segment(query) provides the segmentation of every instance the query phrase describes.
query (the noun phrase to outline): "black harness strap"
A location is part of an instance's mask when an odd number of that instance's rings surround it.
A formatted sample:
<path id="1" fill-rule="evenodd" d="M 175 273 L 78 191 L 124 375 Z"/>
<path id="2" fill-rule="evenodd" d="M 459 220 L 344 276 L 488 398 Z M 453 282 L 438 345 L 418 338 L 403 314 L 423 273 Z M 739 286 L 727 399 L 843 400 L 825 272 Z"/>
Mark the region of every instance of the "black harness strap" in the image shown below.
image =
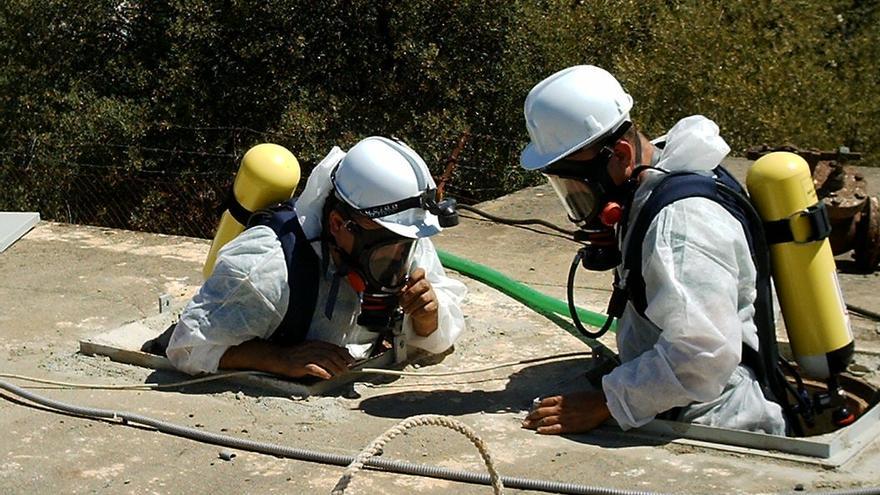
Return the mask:
<path id="1" fill-rule="evenodd" d="M 295 200 L 291 199 L 269 209 L 260 211 L 254 214 L 247 223 L 248 228 L 258 225 L 265 225 L 273 229 L 278 236 L 288 269 L 289 300 L 287 312 L 278 327 L 269 338 L 270 341 L 285 345 L 293 345 L 304 341 L 309 330 L 317 301 L 320 272 L 320 261 L 299 223 L 295 209 Z"/>
<path id="2" fill-rule="evenodd" d="M 628 228 L 629 239 L 624 259 L 624 266 L 628 274 L 625 286 L 636 309 L 642 317 L 647 307 L 644 280 L 642 276 L 641 263 L 643 256 L 643 241 L 652 222 L 662 209 L 672 203 L 685 198 L 700 197 L 710 199 L 720 204 L 743 225 L 749 245 L 750 252 L 754 257 L 754 245 L 748 230 L 748 223 L 745 215 L 735 199 L 728 197 L 720 191 L 716 180 L 711 177 L 689 172 L 674 172 L 664 176 L 652 191 L 650 197 L 643 206 L 632 226 Z M 737 181 L 726 170 L 719 166 L 715 170 L 718 180 L 732 190 L 741 194 L 746 194 Z"/>
<path id="3" fill-rule="evenodd" d="M 642 273 L 642 245 L 648 229 L 656 215 L 665 207 L 678 200 L 694 197 L 703 197 L 717 202 L 741 223 L 749 245 L 750 252 L 757 270 L 755 316 L 760 352 L 743 343 L 741 363 L 752 370 L 767 398 L 783 405 L 787 412 L 784 383 L 780 383 L 777 346 L 770 288 L 770 263 L 760 219 L 747 199 L 746 192 L 736 179 L 723 167 L 719 166 L 714 169 L 716 178 L 689 172 L 668 173 L 653 190 L 629 231 L 629 238 L 624 260 L 624 267 L 627 271 L 625 290 L 629 299 L 639 314 L 644 317 L 647 306 L 645 283 Z"/>
<path id="4" fill-rule="evenodd" d="M 320 260 L 312 248 L 297 218 L 293 198 L 268 209 L 261 210 L 251 215 L 244 209 L 233 214 L 237 220 L 248 228 L 259 225 L 266 225 L 274 230 L 280 241 L 288 270 L 288 281 L 290 298 L 287 311 L 282 321 L 268 340 L 283 345 L 293 345 L 304 341 L 308 332 L 317 301 L 318 286 L 320 273 Z M 143 351 L 164 356 L 175 325 L 171 324 L 160 336 L 145 343 L 142 347 Z"/>
<path id="5" fill-rule="evenodd" d="M 232 217 L 239 223 L 244 226 L 248 225 L 251 217 L 254 213 L 248 210 L 242 205 L 238 201 L 235 196 L 233 187 L 231 185 L 226 199 L 222 205 L 220 210 L 228 210 Z"/>
<path id="6" fill-rule="evenodd" d="M 764 222 L 764 228 L 768 244 L 774 244 L 792 242 L 805 243 L 825 239 L 831 234 L 831 225 L 825 205 L 824 201 L 819 201 L 814 205 L 809 207 L 803 211 L 791 218 L 785 218 L 773 221 Z M 792 227 L 792 222 L 799 218 L 806 218 L 810 227 L 810 231 L 805 239 L 796 239 Z"/>

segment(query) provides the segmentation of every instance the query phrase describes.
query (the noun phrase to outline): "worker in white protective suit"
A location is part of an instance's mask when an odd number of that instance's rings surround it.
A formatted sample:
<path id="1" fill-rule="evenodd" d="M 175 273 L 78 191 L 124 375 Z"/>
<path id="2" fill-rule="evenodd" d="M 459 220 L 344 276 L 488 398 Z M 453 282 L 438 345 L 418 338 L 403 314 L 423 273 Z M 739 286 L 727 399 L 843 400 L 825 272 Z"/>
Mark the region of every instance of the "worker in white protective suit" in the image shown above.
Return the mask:
<path id="1" fill-rule="evenodd" d="M 437 216 L 426 209 L 437 189 L 423 160 L 404 143 L 380 137 L 369 137 L 359 142 L 346 153 L 336 147 L 313 169 L 302 193 L 294 202 L 295 218 L 307 240 L 304 246 L 313 250 L 320 265 L 314 299 L 303 334 L 298 338 L 279 341 L 275 338 L 283 329 L 282 321 L 296 301 L 290 302 L 291 292 L 306 294 L 295 289 L 300 280 L 288 280 L 288 266 L 277 232 L 265 224 L 250 227 L 221 249 L 213 272 L 183 311 L 165 352 L 176 368 L 188 373 L 212 373 L 220 369 L 259 370 L 295 378 L 313 376 L 326 379 L 344 372 L 354 361 L 368 357 L 377 340 L 377 334 L 357 323 L 361 310 L 361 296 L 372 285 L 381 284 L 384 293 L 396 295 L 404 313 L 402 327 L 407 345 L 433 353 L 448 351 L 465 327 L 460 304 L 467 291 L 462 283 L 447 277 L 429 237 L 441 231 Z"/>
<path id="2" fill-rule="evenodd" d="M 622 364 L 603 377 L 600 390 L 543 398 L 524 420 L 523 426 L 547 434 L 589 431 L 612 417 L 624 431 L 644 425 L 658 416 L 706 425 L 784 435 L 786 426 L 780 405 L 765 398 L 752 370 L 740 363 L 743 343 L 759 352 L 755 323 L 756 273 L 742 225 L 719 203 L 702 197 L 688 197 L 664 207 L 652 221 L 643 240 L 641 262 L 647 306 L 641 315 L 628 300 L 617 327 L 617 343 Z M 594 66 L 574 66 L 550 76 L 532 89 L 525 102 L 526 123 L 531 141 L 521 154 L 521 165 L 528 170 L 542 170 L 561 199 L 571 220 L 596 233 L 596 240 L 606 236 L 619 251 L 613 266 L 627 250 L 626 223 L 632 224 L 660 176 L 670 172 L 689 171 L 710 175 L 730 150 L 714 122 L 700 115 L 683 118 L 664 137 L 651 141 L 635 129 L 629 116 L 633 100 L 609 72 Z M 615 267 L 620 281 L 626 279 L 622 262 Z"/>

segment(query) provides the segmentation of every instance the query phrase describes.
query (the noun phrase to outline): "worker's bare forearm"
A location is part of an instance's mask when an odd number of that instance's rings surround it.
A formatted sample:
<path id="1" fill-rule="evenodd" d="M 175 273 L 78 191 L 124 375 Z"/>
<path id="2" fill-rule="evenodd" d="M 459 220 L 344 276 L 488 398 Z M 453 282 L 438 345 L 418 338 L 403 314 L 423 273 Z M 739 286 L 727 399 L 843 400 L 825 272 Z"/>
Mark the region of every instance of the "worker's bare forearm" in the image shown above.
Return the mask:
<path id="1" fill-rule="evenodd" d="M 247 370 L 252 370 L 263 371 L 273 373 L 279 373 L 280 369 L 278 355 L 278 346 L 267 341 L 259 339 L 254 339 L 229 348 L 220 359 L 219 368 L 224 369 Z"/>
<path id="2" fill-rule="evenodd" d="M 260 339 L 254 339 L 229 348 L 221 358 L 219 367 L 225 369 L 237 369 L 263 371 L 293 378 L 298 378 L 308 375 L 326 379 L 345 372 L 354 360 L 345 348 L 324 341 L 306 341 L 293 346 L 282 346 Z"/>

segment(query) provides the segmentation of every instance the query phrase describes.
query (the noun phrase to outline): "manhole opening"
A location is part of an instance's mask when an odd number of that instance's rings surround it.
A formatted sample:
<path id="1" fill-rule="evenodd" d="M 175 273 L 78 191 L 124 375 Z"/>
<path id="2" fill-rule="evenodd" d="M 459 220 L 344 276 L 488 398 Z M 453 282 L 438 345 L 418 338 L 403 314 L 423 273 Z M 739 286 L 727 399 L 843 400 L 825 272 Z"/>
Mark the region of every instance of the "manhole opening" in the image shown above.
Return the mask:
<path id="1" fill-rule="evenodd" d="M 847 405 L 856 416 L 855 422 L 841 428 L 834 426 L 831 420 L 831 409 L 824 411 L 816 417 L 814 425 L 805 427 L 806 437 L 788 437 L 661 420 L 656 420 L 638 429 L 637 433 L 654 439 L 661 438 L 665 440 L 722 450 L 754 455 L 780 458 L 833 467 L 837 467 L 845 463 L 880 435 L 880 392 L 878 388 L 859 378 L 843 373 L 840 377 L 840 384 L 845 393 Z M 804 384 L 810 393 L 826 391 L 826 386 L 820 382 L 804 380 Z"/>
<path id="2" fill-rule="evenodd" d="M 839 378 L 841 387 L 845 394 L 846 407 L 852 412 L 857 420 L 867 413 L 869 409 L 877 404 L 880 393 L 877 388 L 858 378 L 843 374 Z M 832 409 L 828 408 L 814 418 L 813 424 L 809 425 L 801 420 L 801 425 L 805 433 L 804 438 L 832 433 L 841 429 L 832 422 Z M 827 386 L 823 383 L 811 380 L 803 379 L 804 385 L 808 393 L 812 396 L 817 393 L 827 392 Z"/>

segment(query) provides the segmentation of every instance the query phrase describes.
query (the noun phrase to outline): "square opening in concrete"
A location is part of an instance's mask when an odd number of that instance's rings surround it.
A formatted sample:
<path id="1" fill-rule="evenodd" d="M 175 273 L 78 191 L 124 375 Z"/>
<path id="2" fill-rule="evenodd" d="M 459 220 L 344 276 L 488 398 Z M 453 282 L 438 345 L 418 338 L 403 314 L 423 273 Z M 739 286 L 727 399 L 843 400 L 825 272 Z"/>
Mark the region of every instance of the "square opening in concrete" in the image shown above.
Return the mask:
<path id="1" fill-rule="evenodd" d="M 136 321 L 79 342 L 81 354 L 105 356 L 114 361 L 159 370 L 177 371 L 169 359 L 163 355 L 148 351 L 152 341 L 177 322 L 182 307 L 171 308 L 168 303 L 160 298 L 160 314 Z M 274 394 L 300 398 L 334 393 L 364 375 L 359 373 L 346 373 L 327 380 L 308 378 L 298 380 L 288 379 L 266 373 L 255 372 L 236 374 L 223 378 L 223 380 L 259 389 L 263 389 Z M 358 371 L 364 368 L 385 368 L 390 369 L 404 366 L 408 361 L 397 362 L 395 354 L 390 349 L 373 357 L 359 362 L 351 370 Z"/>
<path id="2" fill-rule="evenodd" d="M 803 437 L 787 437 L 670 421 L 655 420 L 631 433 L 654 438 L 658 437 L 682 443 L 745 454 L 758 455 L 836 467 L 844 464 L 880 435 L 880 408 L 875 403 L 865 411 L 861 415 L 855 422 L 850 425 L 828 433 Z"/>

